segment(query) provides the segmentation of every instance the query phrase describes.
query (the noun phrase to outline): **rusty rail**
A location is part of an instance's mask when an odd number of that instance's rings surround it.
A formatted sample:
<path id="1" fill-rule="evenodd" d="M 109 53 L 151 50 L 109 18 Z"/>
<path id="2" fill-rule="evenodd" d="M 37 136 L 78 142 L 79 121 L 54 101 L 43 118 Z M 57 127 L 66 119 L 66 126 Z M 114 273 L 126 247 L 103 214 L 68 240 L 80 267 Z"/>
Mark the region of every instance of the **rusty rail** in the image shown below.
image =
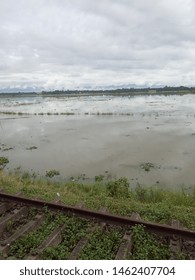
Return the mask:
<path id="1" fill-rule="evenodd" d="M 97 212 L 77 207 L 74 207 L 61 204 L 48 202 L 36 199 L 32 199 L 26 198 L 20 196 L 12 195 L 0 192 L 0 200 L 12 202 L 20 203 L 38 208 L 46 207 L 50 210 L 63 212 L 67 214 L 74 215 L 86 218 L 103 221 L 110 224 L 114 224 L 122 226 L 129 226 L 131 227 L 136 225 L 143 225 L 146 230 L 168 236 L 176 235 L 184 239 L 191 240 L 195 241 L 195 231 L 187 229 L 181 228 L 160 224 L 148 222 L 127 217 L 119 216 L 107 213 Z"/>

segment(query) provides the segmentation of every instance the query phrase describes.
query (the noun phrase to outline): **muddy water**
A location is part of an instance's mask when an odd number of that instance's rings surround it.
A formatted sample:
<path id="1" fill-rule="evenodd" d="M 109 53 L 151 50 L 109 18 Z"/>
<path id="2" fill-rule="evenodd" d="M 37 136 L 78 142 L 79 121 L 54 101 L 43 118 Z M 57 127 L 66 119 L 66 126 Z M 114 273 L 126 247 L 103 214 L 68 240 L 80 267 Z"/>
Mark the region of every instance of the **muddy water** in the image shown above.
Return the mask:
<path id="1" fill-rule="evenodd" d="M 54 169 L 59 170 L 62 178 L 76 177 L 84 173 L 91 181 L 95 175 L 103 174 L 112 178 L 117 177 L 125 176 L 129 179 L 132 186 L 134 186 L 138 183 L 144 186 L 151 186 L 155 185 L 164 186 L 175 188 L 183 185 L 190 186 L 195 184 L 195 174 L 194 170 L 195 162 L 195 119 L 194 115 L 190 114 L 177 115 L 168 113 L 160 115 L 148 114 L 140 114 L 128 116 L 95 116 L 91 115 L 57 116 L 41 116 L 15 117 L 2 115 L 0 119 L 0 149 L 0 156 L 4 156 L 8 157 L 10 162 L 6 168 L 13 169 L 20 166 L 24 170 L 34 171 L 43 175 L 49 170 Z M 153 164 L 149 171 L 145 171 L 140 165 L 148 162 Z"/>

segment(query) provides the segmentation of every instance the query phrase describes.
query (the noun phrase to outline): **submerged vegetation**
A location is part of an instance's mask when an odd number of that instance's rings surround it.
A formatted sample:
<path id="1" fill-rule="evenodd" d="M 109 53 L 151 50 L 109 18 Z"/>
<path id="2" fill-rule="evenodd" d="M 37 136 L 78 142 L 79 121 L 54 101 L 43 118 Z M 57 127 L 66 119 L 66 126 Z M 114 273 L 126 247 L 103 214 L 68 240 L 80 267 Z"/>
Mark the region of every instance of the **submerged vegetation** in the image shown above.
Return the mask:
<path id="1" fill-rule="evenodd" d="M 154 169 L 159 168 L 161 167 L 156 165 L 156 164 L 148 162 L 144 163 L 143 163 L 139 166 L 147 172 L 151 171 L 149 170 L 152 169 L 156 168 Z"/>
<path id="2" fill-rule="evenodd" d="M 5 167 L 8 162 L 9 164 L 9 160 L 5 157 L 0 157 L 0 170 L 4 168 Z"/>
<path id="3" fill-rule="evenodd" d="M 54 169 L 53 170 L 47 171 L 46 172 L 46 177 L 47 177 L 51 178 L 55 176 L 60 175 L 60 172 Z"/>
<path id="4" fill-rule="evenodd" d="M 38 116 L 65 116 L 82 115 L 87 115 L 104 116 L 134 116 L 134 113 L 128 112 L 98 112 L 100 111 L 94 112 L 85 112 L 81 113 L 75 112 L 43 112 L 35 113 L 23 112 L 5 111 L 0 111 L 0 114 L 6 115 L 10 115 L 27 116 L 33 116 L 31 115 Z"/>

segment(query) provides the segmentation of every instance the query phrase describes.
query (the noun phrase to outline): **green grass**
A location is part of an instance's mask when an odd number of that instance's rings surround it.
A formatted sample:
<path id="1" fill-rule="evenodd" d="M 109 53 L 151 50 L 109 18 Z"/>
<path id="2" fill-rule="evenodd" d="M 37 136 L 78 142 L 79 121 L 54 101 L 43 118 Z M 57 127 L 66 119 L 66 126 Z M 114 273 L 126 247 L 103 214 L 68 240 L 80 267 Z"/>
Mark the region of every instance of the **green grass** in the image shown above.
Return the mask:
<path id="1" fill-rule="evenodd" d="M 44 250 L 40 256 L 41 259 L 47 259 L 53 260 L 51 259 L 59 260 L 63 260 L 68 259 L 69 256 L 71 252 L 78 242 L 82 237 L 86 236 L 88 225 L 88 221 L 84 219 L 78 218 L 73 218 L 69 217 L 71 218 L 66 218 L 65 224 L 65 228 L 62 233 L 62 242 L 57 246 L 53 247 L 49 247 Z"/>
<path id="2" fill-rule="evenodd" d="M 121 241 L 123 236 L 123 233 L 117 229 L 112 228 L 105 231 L 102 231 L 99 227 L 95 232 L 91 233 L 91 235 L 87 244 L 81 252 L 80 251 L 79 259 L 88 260 L 99 260 L 104 259 L 109 260 L 114 259 Z"/>
<path id="3" fill-rule="evenodd" d="M 3 170 L 0 171 L 0 188 L 9 193 L 20 193 L 26 197 L 37 198 L 49 201 L 52 201 L 60 196 L 61 201 L 66 204 L 74 206 L 82 203 L 88 209 L 98 210 L 102 207 L 106 207 L 110 213 L 128 216 L 133 212 L 138 212 L 142 219 L 153 222 L 164 223 L 170 224 L 172 219 L 177 219 L 186 227 L 195 230 L 195 186 L 188 190 L 182 188 L 175 191 L 158 187 L 152 187 L 144 188 L 140 186 L 132 190 L 131 186 L 126 178 L 120 178 L 109 182 L 97 181 L 91 184 L 84 184 L 76 181 L 64 182 L 59 182 L 53 181 L 45 177 L 39 177 L 34 174 L 31 174 L 27 172 L 21 172 L 19 168 L 17 170 L 8 174 Z"/>
<path id="4" fill-rule="evenodd" d="M 7 163 L 8 165 L 9 161 L 6 157 L 0 157 L 0 170 L 4 168 L 6 165 Z"/>
<path id="5" fill-rule="evenodd" d="M 20 168 L 7 174 L 4 169 L 0 171 L 0 187 L 3 191 L 14 194 L 20 193 L 26 197 L 44 199 L 42 200 L 52 201 L 58 197 L 64 203 L 68 205 L 77 205 L 82 203 L 87 209 L 98 210 L 102 207 L 106 207 L 108 212 L 119 215 L 130 216 L 132 212 L 138 212 L 143 220 L 166 224 L 170 224 L 172 219 L 178 219 L 184 227 L 195 230 L 195 188 L 187 189 L 182 188 L 177 191 L 154 187 L 143 188 L 139 185 L 133 190 L 130 185 L 127 178 L 121 178 L 111 181 L 97 180 L 92 184 L 80 183 L 76 181 L 64 182 L 54 182 L 46 177 L 39 177 L 35 174 L 31 174 L 28 172 L 22 172 Z M 72 251 L 82 237 L 88 236 L 88 244 L 80 251 L 79 259 L 114 259 L 124 234 L 125 229 L 118 228 L 109 226 L 102 230 L 99 226 L 93 231 L 90 230 L 91 226 L 87 220 L 73 217 L 67 217 L 59 215 L 56 219 L 51 213 L 45 211 L 46 219 L 39 229 L 24 236 L 11 245 L 8 254 L 8 258 L 24 259 L 28 255 L 36 252 L 38 247 L 57 226 L 65 225 L 62 235 L 62 241 L 59 246 L 46 248 L 39 257 L 42 259 L 68 259 Z M 170 259 L 170 253 L 167 240 L 153 234 L 146 232 L 143 226 L 136 226 L 132 228 L 133 247 L 131 253 L 126 257 L 129 259 L 139 260 L 150 259 Z M 180 257 L 185 259 L 185 256 Z"/>
<path id="6" fill-rule="evenodd" d="M 51 213 L 46 210 L 45 211 L 45 215 L 46 217 L 40 228 L 38 230 L 25 235 L 19 239 L 14 242 L 10 247 L 8 253 L 8 258 L 13 257 L 17 259 L 24 259 L 26 255 L 36 252 L 36 249 L 55 228 L 61 224 L 65 222 L 65 216 L 61 215 L 56 216 L 55 218 Z"/>
<path id="7" fill-rule="evenodd" d="M 156 235 L 145 231 L 143 226 L 141 225 L 137 225 L 133 227 L 132 232 L 133 245 L 132 252 L 129 258 L 131 259 L 138 260 L 165 260 L 170 259 L 170 250 L 167 244 L 167 241 L 161 237 L 160 239 L 157 235 Z"/>

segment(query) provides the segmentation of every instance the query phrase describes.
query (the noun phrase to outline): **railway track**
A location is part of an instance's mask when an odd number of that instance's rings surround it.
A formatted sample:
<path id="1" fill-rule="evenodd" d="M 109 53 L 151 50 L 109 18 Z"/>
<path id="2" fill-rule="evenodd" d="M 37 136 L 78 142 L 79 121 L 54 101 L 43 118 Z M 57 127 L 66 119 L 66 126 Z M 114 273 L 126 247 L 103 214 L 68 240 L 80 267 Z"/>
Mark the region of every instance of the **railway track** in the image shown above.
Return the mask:
<path id="1" fill-rule="evenodd" d="M 0 258 L 3 259 L 119 259 L 134 259 L 138 258 L 136 240 L 135 227 L 137 227 L 138 233 L 147 236 L 149 239 L 159 243 L 159 247 L 167 248 L 167 259 L 175 259 L 179 258 L 190 259 L 195 259 L 195 231 L 183 228 L 178 221 L 172 220 L 171 225 L 165 225 L 147 222 L 142 220 L 138 213 L 132 213 L 127 217 L 118 216 L 107 213 L 106 209 L 101 209 L 97 212 L 85 209 L 81 205 L 77 207 L 72 207 L 64 205 L 60 202 L 48 202 L 35 199 L 24 198 L 18 195 L 10 195 L 0 191 Z M 148 254 L 148 258 L 155 258 L 155 255 Z"/>

